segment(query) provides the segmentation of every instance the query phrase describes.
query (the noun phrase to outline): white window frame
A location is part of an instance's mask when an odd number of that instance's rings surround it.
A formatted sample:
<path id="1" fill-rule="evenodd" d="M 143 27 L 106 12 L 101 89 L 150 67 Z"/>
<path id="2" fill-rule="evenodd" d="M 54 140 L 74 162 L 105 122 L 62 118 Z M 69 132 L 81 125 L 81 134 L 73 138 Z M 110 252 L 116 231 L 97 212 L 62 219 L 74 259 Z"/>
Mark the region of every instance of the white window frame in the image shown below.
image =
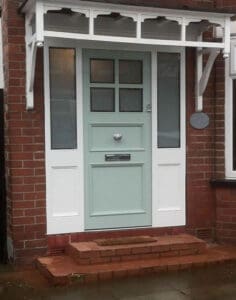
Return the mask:
<path id="1" fill-rule="evenodd" d="M 230 58 L 226 59 L 225 62 L 225 175 L 226 179 L 235 179 L 236 181 L 236 170 L 233 170 L 233 80 L 236 80 L 236 75 L 234 71 L 235 55 L 234 50 L 234 46 L 236 39 L 231 39 L 231 54 Z"/>

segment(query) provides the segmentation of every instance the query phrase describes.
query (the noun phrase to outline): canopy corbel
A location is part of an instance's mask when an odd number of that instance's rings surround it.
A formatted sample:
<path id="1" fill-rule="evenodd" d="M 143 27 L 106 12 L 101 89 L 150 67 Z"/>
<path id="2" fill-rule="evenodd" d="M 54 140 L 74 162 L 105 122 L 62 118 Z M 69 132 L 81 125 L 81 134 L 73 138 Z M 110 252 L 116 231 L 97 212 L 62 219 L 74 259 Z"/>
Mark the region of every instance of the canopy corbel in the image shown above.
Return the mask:
<path id="1" fill-rule="evenodd" d="M 207 51 L 209 54 L 208 60 L 204 68 L 203 67 L 203 55 L 207 52 L 202 49 L 197 48 L 196 55 L 196 98 L 195 111 L 200 113 L 203 109 L 203 95 L 206 89 L 209 79 L 211 71 L 213 67 L 215 61 L 220 51 L 219 49 L 208 49 Z"/>
<path id="2" fill-rule="evenodd" d="M 44 7 L 42 2 L 35 2 L 35 9 L 26 15 L 25 21 L 26 39 L 25 37 L 26 45 L 26 109 L 31 111 L 34 107 L 34 90 L 33 92 L 34 87 L 35 71 L 36 64 L 37 48 L 43 47 L 44 43 L 44 23 L 43 19 L 44 11 Z M 35 16 L 35 32 L 33 26 L 33 20 Z"/>
<path id="3" fill-rule="evenodd" d="M 36 64 L 37 48 L 41 47 L 45 44 L 41 41 L 36 41 L 34 38 L 31 43 L 27 46 L 26 55 L 26 104 L 26 109 L 31 111 L 34 107 L 34 88 L 35 72 Z"/>

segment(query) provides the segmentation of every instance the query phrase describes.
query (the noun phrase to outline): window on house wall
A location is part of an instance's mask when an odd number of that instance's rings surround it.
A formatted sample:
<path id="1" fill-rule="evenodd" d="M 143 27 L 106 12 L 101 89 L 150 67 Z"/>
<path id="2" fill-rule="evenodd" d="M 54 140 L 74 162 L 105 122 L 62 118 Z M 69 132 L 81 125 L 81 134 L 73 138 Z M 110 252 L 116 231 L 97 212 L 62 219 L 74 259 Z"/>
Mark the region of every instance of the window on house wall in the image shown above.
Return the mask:
<path id="1" fill-rule="evenodd" d="M 77 148 L 76 104 L 76 76 L 75 49 L 50 48 L 49 51 L 50 75 L 50 100 L 51 122 L 51 149 L 73 149 Z"/>

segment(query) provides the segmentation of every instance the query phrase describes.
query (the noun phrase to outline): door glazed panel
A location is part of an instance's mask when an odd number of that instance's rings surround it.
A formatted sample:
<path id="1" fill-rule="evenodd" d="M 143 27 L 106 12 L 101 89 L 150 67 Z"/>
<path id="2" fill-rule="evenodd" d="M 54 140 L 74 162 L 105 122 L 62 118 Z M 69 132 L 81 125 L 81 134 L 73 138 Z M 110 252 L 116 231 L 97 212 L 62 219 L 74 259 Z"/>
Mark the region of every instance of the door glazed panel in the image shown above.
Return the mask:
<path id="1" fill-rule="evenodd" d="M 95 50 L 84 50 L 83 57 L 84 79 L 84 114 L 85 194 L 85 226 L 86 230 L 97 229 L 148 226 L 152 224 L 151 215 L 151 113 L 146 111 L 146 107 L 150 107 L 151 100 L 150 91 L 151 80 L 150 75 L 150 57 L 147 53 Z"/>

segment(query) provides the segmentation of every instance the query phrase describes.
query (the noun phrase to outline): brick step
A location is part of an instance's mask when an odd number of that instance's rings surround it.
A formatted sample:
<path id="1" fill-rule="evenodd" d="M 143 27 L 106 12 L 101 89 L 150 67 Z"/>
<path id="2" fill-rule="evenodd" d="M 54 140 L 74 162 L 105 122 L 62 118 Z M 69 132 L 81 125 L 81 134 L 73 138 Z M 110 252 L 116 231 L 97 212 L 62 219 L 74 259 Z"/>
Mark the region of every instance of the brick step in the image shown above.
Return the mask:
<path id="1" fill-rule="evenodd" d="M 75 264 L 74 260 L 67 255 L 59 256 L 43 257 L 37 259 L 37 265 L 39 269 L 50 281 L 53 285 L 63 285 L 75 282 L 76 283 L 86 283 L 119 278 L 123 277 L 144 275 L 150 273 L 157 273 L 169 271 L 174 271 L 192 268 L 195 267 L 203 267 L 212 264 L 236 260 L 236 247 L 228 247 L 217 246 L 208 249 L 202 254 L 173 257 L 165 257 L 153 259 L 138 260 L 126 262 L 115 262 L 107 264 L 85 265 L 81 265 Z"/>
<path id="2" fill-rule="evenodd" d="M 190 255 L 201 254 L 206 251 L 206 243 L 203 241 L 193 236 L 186 234 L 180 234 L 182 235 L 154 237 L 156 241 L 135 244 L 131 244 L 108 246 L 99 246 L 95 241 L 87 242 L 73 243 L 69 244 L 66 250 L 66 254 L 75 260 L 80 265 L 99 264 L 115 262 L 121 262 L 144 259 L 152 259 L 164 257 L 173 257 Z"/>

